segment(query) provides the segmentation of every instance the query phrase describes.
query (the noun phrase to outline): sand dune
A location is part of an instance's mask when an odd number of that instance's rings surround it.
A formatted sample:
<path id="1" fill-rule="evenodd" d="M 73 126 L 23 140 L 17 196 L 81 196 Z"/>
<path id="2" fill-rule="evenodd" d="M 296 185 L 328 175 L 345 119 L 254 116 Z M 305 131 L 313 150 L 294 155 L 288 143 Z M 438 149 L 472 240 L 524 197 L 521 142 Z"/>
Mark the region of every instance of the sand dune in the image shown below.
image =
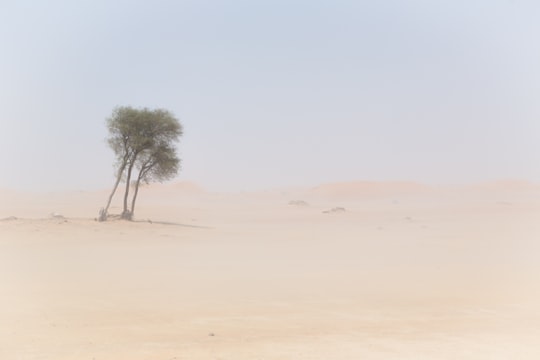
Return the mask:
<path id="1" fill-rule="evenodd" d="M 0 192 L 0 270 L 3 285 L 0 289 L 0 359 L 133 359 L 498 359 L 536 359 L 540 357 L 540 267 L 536 258 L 540 250 L 540 199 L 535 184 L 488 184 L 454 187 L 433 187 L 412 183 L 376 183 L 357 182 L 328 184 L 313 188 L 234 194 L 210 193 L 191 183 L 153 185 L 142 189 L 135 222 L 114 221 L 99 223 L 93 220 L 108 191 L 35 194 Z M 329 208 L 344 206 L 347 211 L 331 214 L 323 212 Z M 290 206 L 290 200 L 304 200 L 307 206 Z M 111 210 L 120 211 L 118 199 Z"/>
<path id="2" fill-rule="evenodd" d="M 430 190 L 430 187 L 422 184 L 411 182 L 385 182 L 363 181 L 355 181 L 351 182 L 344 182 L 323 184 L 310 190 L 314 195 L 337 198 L 344 198 L 348 199 L 366 197 L 374 197 L 419 194 L 424 193 Z"/>

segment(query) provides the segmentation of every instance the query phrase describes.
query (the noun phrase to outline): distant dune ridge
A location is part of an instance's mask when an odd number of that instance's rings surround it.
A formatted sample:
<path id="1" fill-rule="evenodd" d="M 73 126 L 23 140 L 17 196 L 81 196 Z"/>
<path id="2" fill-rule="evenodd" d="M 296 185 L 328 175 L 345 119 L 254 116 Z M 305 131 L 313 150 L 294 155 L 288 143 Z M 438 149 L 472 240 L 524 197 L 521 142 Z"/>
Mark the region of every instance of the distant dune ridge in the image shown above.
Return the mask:
<path id="1" fill-rule="evenodd" d="M 522 180 L 501 180 L 497 181 L 485 182 L 475 184 L 465 185 L 463 187 L 473 190 L 486 191 L 536 191 L 540 190 L 540 183 L 538 183 Z"/>
<path id="2" fill-rule="evenodd" d="M 311 189 L 309 193 L 314 195 L 339 198 L 355 198 L 377 196 L 385 196 L 408 195 L 423 193 L 430 191 L 432 187 L 420 183 L 403 181 L 395 182 L 359 181 L 352 181 L 348 182 L 339 182 L 322 184 Z"/>
<path id="3" fill-rule="evenodd" d="M 202 194 L 206 192 L 202 187 L 194 182 L 188 181 L 179 181 L 175 182 L 162 184 L 158 183 L 147 185 L 141 188 L 141 193 L 143 197 L 144 195 L 143 191 L 158 192 L 172 192 L 195 195 L 196 194 Z"/>

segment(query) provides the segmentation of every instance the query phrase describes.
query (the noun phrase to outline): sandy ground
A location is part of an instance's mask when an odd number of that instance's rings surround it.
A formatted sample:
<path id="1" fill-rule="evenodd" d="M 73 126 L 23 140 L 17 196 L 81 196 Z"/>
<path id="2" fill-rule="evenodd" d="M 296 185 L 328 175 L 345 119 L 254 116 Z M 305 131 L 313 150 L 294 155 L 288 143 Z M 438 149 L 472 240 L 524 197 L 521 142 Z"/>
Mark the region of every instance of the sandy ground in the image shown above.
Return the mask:
<path id="1" fill-rule="evenodd" d="M 212 194 L 185 183 L 155 186 L 141 190 L 136 222 L 112 221 L 101 224 L 93 220 L 107 196 L 107 191 L 36 194 L 0 191 L 0 359 L 94 360 L 301 359 L 540 359 L 540 186 L 526 183 L 508 182 L 457 187 L 432 187 L 407 183 L 363 183 L 329 184 L 310 189 L 287 189 L 256 193 Z M 339 206 L 346 211 L 325 212 Z M 290 205 L 296 199 L 307 203 Z M 65 218 L 49 216 L 53 213 L 62 214 Z M 111 212 L 120 212 L 117 203 Z"/>

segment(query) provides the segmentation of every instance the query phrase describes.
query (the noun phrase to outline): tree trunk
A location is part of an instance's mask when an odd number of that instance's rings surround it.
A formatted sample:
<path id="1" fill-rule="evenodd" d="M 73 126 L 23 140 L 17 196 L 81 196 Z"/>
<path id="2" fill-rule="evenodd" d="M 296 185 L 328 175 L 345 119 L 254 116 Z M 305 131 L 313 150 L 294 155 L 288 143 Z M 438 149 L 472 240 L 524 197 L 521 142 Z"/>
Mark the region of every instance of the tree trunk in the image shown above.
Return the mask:
<path id="1" fill-rule="evenodd" d="M 112 191 L 109 196 L 107 203 L 104 209 L 100 210 L 100 215 L 98 220 L 101 221 L 106 221 L 107 219 L 108 214 L 108 210 L 112 201 L 112 199 L 117 189 L 121 179 L 123 171 L 124 171 L 126 164 L 125 162 L 120 168 L 117 174 L 116 180 Z"/>
<path id="2" fill-rule="evenodd" d="M 152 167 L 156 164 L 148 160 L 142 165 L 140 170 L 136 181 L 135 186 L 134 192 L 131 205 L 131 215 L 133 218 L 136 201 L 138 194 L 139 187 L 142 180 L 152 168 Z"/>
<path id="3" fill-rule="evenodd" d="M 135 163 L 135 157 L 134 157 L 131 162 L 129 166 L 126 181 L 126 186 L 123 203 L 123 211 L 120 218 L 128 220 L 132 220 L 132 216 L 130 211 L 128 208 L 128 200 L 129 192 L 131 184 L 130 184 L 133 167 Z"/>
<path id="4" fill-rule="evenodd" d="M 139 187 L 141 181 L 142 175 L 142 170 L 139 174 L 139 175 L 135 184 L 135 187 L 131 205 L 131 215 L 133 218 L 135 206 L 138 193 Z"/>

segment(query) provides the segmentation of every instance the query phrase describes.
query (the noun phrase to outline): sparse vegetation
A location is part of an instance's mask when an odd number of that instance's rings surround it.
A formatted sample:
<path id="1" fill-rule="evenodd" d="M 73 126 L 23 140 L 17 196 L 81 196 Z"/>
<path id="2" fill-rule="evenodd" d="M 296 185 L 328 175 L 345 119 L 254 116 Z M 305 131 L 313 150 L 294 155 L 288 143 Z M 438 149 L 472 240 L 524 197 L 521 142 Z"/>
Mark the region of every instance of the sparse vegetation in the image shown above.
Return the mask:
<path id="1" fill-rule="evenodd" d="M 120 215 L 122 219 L 132 220 L 134 213 L 137 197 L 141 183 L 148 183 L 154 181 L 162 181 L 170 179 L 176 175 L 180 168 L 180 161 L 176 152 L 176 144 L 183 132 L 182 126 L 172 113 L 163 109 L 150 110 L 146 108 L 140 109 L 129 107 L 117 107 L 106 121 L 109 134 L 107 142 L 116 155 L 116 177 L 114 185 L 104 208 L 100 210 L 99 221 L 105 221 L 108 217 L 109 207 L 121 181 L 126 183 L 123 200 L 123 211 Z M 130 206 L 129 202 L 130 188 L 134 188 Z M 138 171 L 136 178 L 132 183 L 134 170 Z"/>
<path id="2" fill-rule="evenodd" d="M 290 200 L 288 204 L 292 206 L 296 206 L 305 207 L 310 205 L 305 201 L 301 200 L 300 200 Z"/>
<path id="3" fill-rule="evenodd" d="M 342 213 L 346 211 L 346 209 L 342 207 L 335 207 L 328 210 L 323 211 L 323 213 Z"/>

